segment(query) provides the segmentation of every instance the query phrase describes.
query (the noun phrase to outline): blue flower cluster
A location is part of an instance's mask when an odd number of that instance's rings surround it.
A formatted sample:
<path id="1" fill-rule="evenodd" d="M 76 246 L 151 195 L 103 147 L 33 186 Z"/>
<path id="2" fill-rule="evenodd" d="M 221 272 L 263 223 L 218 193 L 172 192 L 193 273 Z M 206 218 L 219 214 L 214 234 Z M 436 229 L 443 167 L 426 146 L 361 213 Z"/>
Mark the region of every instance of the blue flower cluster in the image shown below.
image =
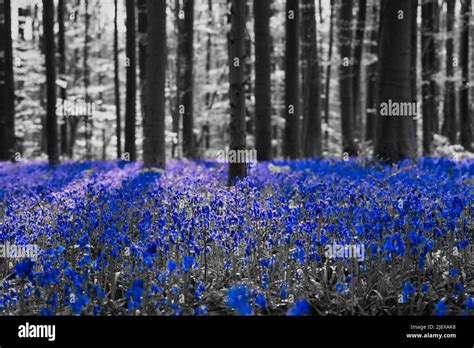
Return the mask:
<path id="1" fill-rule="evenodd" d="M 255 315 L 394 314 L 417 315 L 473 315 L 474 276 L 469 246 L 473 244 L 472 193 L 474 168 L 472 160 L 455 161 L 426 158 L 390 166 L 365 161 L 307 160 L 260 163 L 250 169 L 249 176 L 232 187 L 226 187 L 227 169 L 226 164 L 211 162 L 170 161 L 165 171 L 144 170 L 140 163 L 110 162 L 65 162 L 52 171 L 44 162 L 0 163 L 0 244 L 37 245 L 40 251 L 38 259 L 20 259 L 0 264 L 0 314 L 83 315 L 137 314 L 164 315 L 197 315 L 220 314 Z M 359 256 L 344 252 L 336 257 L 326 246 L 358 247 Z"/>

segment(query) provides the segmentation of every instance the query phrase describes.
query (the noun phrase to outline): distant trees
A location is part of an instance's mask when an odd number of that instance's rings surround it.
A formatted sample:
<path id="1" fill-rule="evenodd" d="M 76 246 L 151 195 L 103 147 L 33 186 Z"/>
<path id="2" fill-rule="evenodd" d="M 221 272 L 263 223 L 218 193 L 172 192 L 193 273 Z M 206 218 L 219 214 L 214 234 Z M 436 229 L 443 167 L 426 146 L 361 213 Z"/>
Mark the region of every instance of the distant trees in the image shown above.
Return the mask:
<path id="1" fill-rule="evenodd" d="M 299 0 L 286 0 L 286 32 L 285 55 L 285 103 L 286 107 L 284 111 L 285 116 L 284 145 L 283 155 L 287 158 L 294 159 L 301 157 L 300 120 L 300 96 L 299 92 L 300 88 L 299 69 L 300 65 L 299 58 L 299 30 L 300 25 Z"/>
<path id="2" fill-rule="evenodd" d="M 136 77 L 136 0 L 126 0 L 126 24 L 127 28 L 126 37 L 126 95 L 125 122 L 125 145 L 124 152 L 128 154 L 130 161 L 136 161 L 136 92 L 137 88 Z"/>
<path id="3" fill-rule="evenodd" d="M 46 117 L 47 147 L 48 160 L 50 165 L 54 166 L 59 163 L 58 144 L 58 135 L 56 113 L 56 56 L 54 30 L 54 1 L 43 0 L 43 9 L 44 49 L 45 55 L 46 77 L 47 100 Z"/>
<path id="4" fill-rule="evenodd" d="M 245 39 L 246 5 L 245 1 L 239 0 L 231 0 L 231 11 L 230 15 L 231 25 L 231 29 L 229 35 L 229 69 L 230 73 L 229 77 L 230 119 L 230 143 L 229 150 L 234 151 L 241 151 L 246 149 L 246 134 L 245 111 L 245 63 L 246 59 L 245 52 Z M 229 165 L 229 171 L 228 184 L 232 185 L 235 179 L 245 177 L 246 173 L 246 165 L 245 161 L 232 161 Z"/>
<path id="5" fill-rule="evenodd" d="M 253 2 L 254 9 L 255 53 L 255 107 L 256 129 L 256 145 L 257 157 L 259 161 L 267 161 L 272 159 L 272 118 L 271 89 L 271 37 L 270 32 L 271 0 L 260 0 Z"/>
<path id="6" fill-rule="evenodd" d="M 410 73 L 411 75 L 411 21 L 412 9 L 411 0 L 383 0 L 381 12 L 380 55 L 379 69 L 380 73 L 380 83 L 379 100 L 382 104 L 390 100 L 398 104 L 412 102 Z M 402 116 L 383 116 L 379 111 L 377 139 L 375 150 L 376 156 L 380 159 L 387 162 L 396 162 L 402 159 L 415 157 L 414 148 L 413 119 L 410 115 Z"/>
<path id="7" fill-rule="evenodd" d="M 146 65 L 147 76 L 146 91 L 147 108 L 144 117 L 144 163 L 145 167 L 153 167 L 164 168 L 166 162 L 165 143 L 165 94 L 167 51 L 166 30 L 166 1 L 147 0 L 148 22 L 147 33 L 148 39 Z"/>
<path id="8" fill-rule="evenodd" d="M 11 5 L 10 0 L 4 0 L 0 2 L 0 160 L 8 160 L 13 154 L 15 142 L 14 123 L 14 90 L 13 67 L 11 28 Z"/>

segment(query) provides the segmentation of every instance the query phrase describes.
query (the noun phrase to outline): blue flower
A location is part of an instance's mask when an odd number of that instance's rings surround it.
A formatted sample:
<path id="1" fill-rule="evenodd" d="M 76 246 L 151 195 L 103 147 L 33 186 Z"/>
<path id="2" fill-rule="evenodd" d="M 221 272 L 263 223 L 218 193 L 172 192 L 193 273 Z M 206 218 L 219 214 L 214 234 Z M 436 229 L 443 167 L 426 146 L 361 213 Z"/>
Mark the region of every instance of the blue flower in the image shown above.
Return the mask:
<path id="1" fill-rule="evenodd" d="M 237 311 L 237 315 L 252 315 L 252 310 L 249 302 L 249 298 L 247 288 L 244 286 L 235 286 L 228 290 L 227 297 L 226 305 L 233 309 Z"/>
<path id="2" fill-rule="evenodd" d="M 26 277 L 30 276 L 33 268 L 34 264 L 30 258 L 26 258 L 19 262 L 15 265 L 15 269 L 16 275 L 23 278 Z"/>
<path id="3" fill-rule="evenodd" d="M 440 300 L 436 303 L 435 308 L 435 315 L 440 316 L 444 316 L 446 312 L 446 308 L 445 303 L 443 300 Z"/>
<path id="4" fill-rule="evenodd" d="M 128 301 L 128 309 L 130 310 L 139 308 L 141 304 L 142 300 L 144 282 L 142 279 L 136 279 L 132 282 L 132 286 L 126 291 L 126 296 L 129 300 Z"/>
<path id="5" fill-rule="evenodd" d="M 465 302 L 465 305 L 468 310 L 472 310 L 474 309 L 473 304 L 473 300 L 472 296 L 468 296 Z"/>
<path id="6" fill-rule="evenodd" d="M 265 310 L 267 306 L 266 303 L 265 296 L 263 294 L 259 293 L 255 296 L 255 302 L 257 305 L 261 310 Z"/>
<path id="7" fill-rule="evenodd" d="M 173 272 L 176 268 L 176 263 L 172 260 L 171 259 L 167 261 L 167 268 L 169 273 L 172 274 Z"/>
<path id="8" fill-rule="evenodd" d="M 310 309 L 309 305 L 307 301 L 303 299 L 298 301 L 287 311 L 287 315 L 290 316 L 301 316 L 310 314 Z"/>
<path id="9" fill-rule="evenodd" d="M 456 268 L 452 268 L 449 273 L 450 276 L 452 277 L 456 277 L 459 273 L 458 269 Z"/>
<path id="10" fill-rule="evenodd" d="M 343 292 L 345 288 L 343 284 L 339 283 L 337 283 L 336 286 L 336 290 L 338 293 L 342 293 Z"/>
<path id="11" fill-rule="evenodd" d="M 194 263 L 194 258 L 190 255 L 185 255 L 182 262 L 181 266 L 185 273 L 187 273 L 192 267 Z"/>

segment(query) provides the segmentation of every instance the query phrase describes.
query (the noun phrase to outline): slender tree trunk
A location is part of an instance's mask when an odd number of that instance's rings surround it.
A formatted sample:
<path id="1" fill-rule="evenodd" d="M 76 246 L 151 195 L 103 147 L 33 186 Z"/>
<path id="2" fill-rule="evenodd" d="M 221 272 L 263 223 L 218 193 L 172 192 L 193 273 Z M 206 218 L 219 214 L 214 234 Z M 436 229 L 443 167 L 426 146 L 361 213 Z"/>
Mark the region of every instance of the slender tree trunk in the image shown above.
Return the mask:
<path id="1" fill-rule="evenodd" d="M 271 0 L 253 1 L 254 8 L 255 42 L 255 103 L 256 125 L 256 145 L 257 157 L 259 161 L 267 161 L 272 159 L 272 147 L 271 118 L 272 114 L 271 95 L 271 51 L 270 28 L 271 4 Z"/>
<path id="2" fill-rule="evenodd" d="M 455 144 L 456 142 L 457 127 L 455 97 L 454 66 L 454 44 L 453 40 L 454 34 L 454 21 L 455 1 L 447 1 L 446 28 L 446 77 L 445 90 L 444 113 L 443 135 L 447 136 L 451 144 Z"/>
<path id="3" fill-rule="evenodd" d="M 181 144 L 180 132 L 181 122 L 181 115 L 179 111 L 179 106 L 181 103 L 181 84 L 180 80 L 182 64 L 182 57 L 179 50 L 180 50 L 182 38 L 180 34 L 181 30 L 180 27 L 182 23 L 179 16 L 181 10 L 180 5 L 180 0 L 174 0 L 175 22 L 175 33 L 174 33 L 177 38 L 176 49 L 176 72 L 175 76 L 176 80 L 176 109 L 173 115 L 172 123 L 173 133 L 175 133 L 176 137 L 172 147 L 172 157 L 175 158 L 179 156 L 179 148 Z"/>
<path id="4" fill-rule="evenodd" d="M 342 61 L 339 72 L 340 86 L 341 117 L 342 137 L 342 150 L 350 156 L 357 156 L 357 151 L 353 137 L 353 105 L 354 105 L 352 76 L 353 72 L 352 65 L 352 14 L 353 4 L 352 0 L 341 0 L 341 4 L 339 17 L 339 35 L 340 53 Z"/>
<path id="5" fill-rule="evenodd" d="M 354 129 L 354 133 L 360 138 L 362 125 L 361 106 L 361 89 L 360 91 L 361 81 L 362 57 L 366 20 L 366 9 L 367 5 L 366 0 L 358 0 L 358 10 L 357 23 L 355 33 L 353 76 L 353 96 L 354 101 L 353 105 L 354 111 L 354 117 L 353 121 Z"/>
<path id="6" fill-rule="evenodd" d="M 321 156 L 322 150 L 321 113 L 320 90 L 320 76 L 318 50 L 316 19 L 315 4 L 314 0 L 303 0 L 303 15 L 302 13 L 304 35 L 303 36 L 303 52 L 307 52 L 302 56 L 307 58 L 303 63 L 305 66 L 304 87 L 305 93 L 304 104 L 304 122 L 305 126 L 303 127 L 304 135 L 304 157 L 317 157 Z"/>
<path id="7" fill-rule="evenodd" d="M 139 67 L 140 89 L 140 107 L 142 118 L 142 120 L 145 119 L 146 109 L 146 66 L 147 44 L 147 4 L 147 0 L 137 0 L 138 16 L 138 61 Z"/>
<path id="8" fill-rule="evenodd" d="M 412 102 L 417 103 L 418 99 L 417 76 L 417 67 L 418 53 L 417 55 L 418 47 L 418 25 L 417 21 L 418 13 L 418 0 L 412 0 L 411 30 L 411 94 Z M 413 131 L 414 138 L 415 154 L 417 153 L 417 123 L 418 115 L 414 118 L 413 123 L 414 130 Z M 416 111 L 419 113 L 419 110 Z"/>
<path id="9" fill-rule="evenodd" d="M 230 99 L 230 151 L 242 151 L 246 149 L 245 99 L 245 73 L 246 61 L 245 44 L 246 2 L 239 0 L 231 0 L 231 28 L 229 38 L 229 65 L 230 75 L 229 79 L 230 85 L 229 93 Z M 246 175 L 246 160 L 242 161 L 229 161 L 229 171 L 228 184 L 232 185 L 237 178 L 244 178 Z"/>
<path id="10" fill-rule="evenodd" d="M 181 58 L 182 67 L 180 69 L 181 73 L 179 77 L 180 91 L 178 103 L 178 113 L 182 115 L 183 119 L 183 154 L 185 158 L 192 159 L 195 157 L 195 142 L 194 131 L 193 108 L 193 87 L 194 83 L 193 70 L 193 61 L 194 51 L 193 47 L 194 35 L 194 0 L 183 0 L 183 11 L 184 17 L 180 18 L 179 33 L 180 37 L 179 44 L 179 54 Z"/>
<path id="11" fill-rule="evenodd" d="M 422 2 L 422 58 L 422 77 L 423 121 L 423 155 L 428 157 L 431 153 L 431 147 L 433 136 L 433 126 L 435 122 L 436 116 L 435 83 L 433 75 L 435 72 L 435 42 L 433 34 L 434 34 L 434 20 L 433 16 L 435 7 L 434 4 L 435 0 L 431 0 Z"/>
<path id="12" fill-rule="evenodd" d="M 126 0 L 126 13 L 127 17 L 126 22 L 127 29 L 126 38 L 127 71 L 126 76 L 126 92 L 125 137 L 125 147 L 124 152 L 128 154 L 130 160 L 135 162 L 136 158 L 136 92 L 137 88 L 136 75 L 136 25 L 135 21 L 136 13 L 136 0 Z M 146 4 L 149 5 L 150 1 Z"/>
<path id="13" fill-rule="evenodd" d="M 301 157 L 300 126 L 300 97 L 299 92 L 300 88 L 299 75 L 299 28 L 300 24 L 299 11 L 299 0 L 286 0 L 286 36 L 285 69 L 285 87 L 286 117 L 284 139 L 284 157 L 294 159 Z"/>
<path id="14" fill-rule="evenodd" d="M 372 27 L 370 35 L 370 43 L 368 46 L 368 51 L 370 55 L 371 64 L 367 66 L 367 99 L 366 122 L 366 129 L 365 136 L 367 141 L 371 140 L 375 140 L 376 124 L 375 120 L 377 107 L 376 103 L 378 90 L 377 89 L 377 83 L 378 51 L 379 19 L 378 0 L 372 0 L 372 11 L 371 15 L 372 19 Z"/>
<path id="15" fill-rule="evenodd" d="M 121 150 L 122 146 L 121 137 L 121 112 L 120 89 L 120 81 L 119 77 L 120 73 L 119 68 L 119 57 L 118 34 L 118 0 L 114 0 L 114 89 L 115 95 L 116 117 L 116 127 L 117 149 L 117 159 L 121 159 Z"/>
<path id="16" fill-rule="evenodd" d="M 0 160 L 8 160 L 13 154 L 15 144 L 14 121 L 14 101 L 15 97 L 14 92 L 13 65 L 12 43 L 11 32 L 11 5 L 10 0 L 0 1 L 0 18 L 3 16 L 3 21 L 0 19 Z"/>
<path id="17" fill-rule="evenodd" d="M 83 55 L 84 86 L 85 102 L 87 105 L 90 101 L 89 93 L 90 79 L 90 72 L 88 59 L 89 57 L 89 43 L 90 39 L 89 34 L 90 16 L 89 11 L 89 0 L 85 0 L 85 33 Z M 89 115 L 85 115 L 84 121 L 85 125 L 86 149 L 86 158 L 91 161 L 92 157 L 92 120 Z"/>
<path id="18" fill-rule="evenodd" d="M 43 0 L 43 16 L 44 38 L 45 57 L 46 75 L 47 95 L 46 126 L 47 136 L 47 153 L 50 166 L 54 166 L 59 163 L 58 148 L 58 134 L 56 116 L 56 67 L 54 31 L 54 5 L 53 1 L 47 0 Z"/>
<path id="19" fill-rule="evenodd" d="M 66 63 L 65 30 L 65 0 L 58 0 L 58 11 L 57 15 L 58 19 L 58 49 L 59 63 L 58 67 L 59 73 L 61 79 L 65 79 L 66 71 Z M 67 117 L 63 116 L 62 122 L 60 127 L 61 137 L 61 155 L 68 155 L 68 126 Z M 64 106 L 67 97 L 66 88 L 60 87 L 60 97 Z"/>
<path id="20" fill-rule="evenodd" d="M 148 41 L 146 67 L 147 75 L 146 93 L 147 103 L 147 109 L 144 120 L 144 163 L 145 167 L 153 167 L 164 168 L 166 163 L 165 138 L 165 95 L 167 52 L 166 17 L 166 1 L 147 0 L 148 20 L 147 36 L 150 40 Z"/>
<path id="21" fill-rule="evenodd" d="M 386 103 L 390 100 L 395 103 L 408 103 L 412 101 L 410 76 L 411 72 L 411 28 L 412 0 L 383 0 L 381 16 L 380 61 L 380 95 L 379 99 L 381 103 Z M 379 114 L 377 141 L 375 152 L 379 159 L 389 162 L 396 162 L 402 159 L 415 157 L 414 148 L 413 121 L 411 116 L 384 116 Z M 403 11 L 403 20 L 399 16 L 399 11 Z"/>
<path id="22" fill-rule="evenodd" d="M 461 35 L 460 58 L 460 64 L 462 68 L 462 81 L 459 94 L 460 110 L 460 140 L 461 144 L 466 150 L 471 151 L 472 149 L 472 121 L 470 113 L 471 112 L 469 104 L 469 31 L 470 25 L 469 27 L 472 2 L 471 0 L 462 0 L 461 13 L 462 22 L 461 27 L 462 28 Z"/>
<path id="23" fill-rule="evenodd" d="M 335 0 L 330 0 L 330 18 L 329 41 L 329 46 L 327 64 L 326 70 L 325 93 L 325 110 L 324 115 L 325 119 L 326 129 L 329 127 L 329 119 L 330 97 L 330 82 L 331 78 L 332 58 L 333 47 L 334 27 L 334 10 Z M 325 138 L 325 142 L 328 142 L 328 132 L 326 131 L 324 136 Z"/>

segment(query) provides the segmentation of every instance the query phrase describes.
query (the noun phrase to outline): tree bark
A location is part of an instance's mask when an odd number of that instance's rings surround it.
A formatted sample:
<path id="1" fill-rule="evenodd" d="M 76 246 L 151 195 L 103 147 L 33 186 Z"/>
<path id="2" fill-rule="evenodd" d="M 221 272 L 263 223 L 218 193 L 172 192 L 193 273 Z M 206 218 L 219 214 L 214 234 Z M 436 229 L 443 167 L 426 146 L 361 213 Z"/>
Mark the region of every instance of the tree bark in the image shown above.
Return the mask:
<path id="1" fill-rule="evenodd" d="M 379 19 L 378 21 L 379 11 L 378 0 L 373 0 L 372 7 L 372 26 L 370 37 L 370 43 L 368 47 L 368 51 L 370 54 L 371 64 L 367 66 L 367 94 L 366 127 L 365 138 L 367 141 L 371 140 L 375 141 L 376 125 L 375 119 L 377 112 L 377 81 L 378 53 Z"/>
<path id="2" fill-rule="evenodd" d="M 147 0 L 148 20 L 147 36 L 149 39 L 147 50 L 146 70 L 147 72 L 146 96 L 147 100 L 147 109 L 144 120 L 144 163 L 145 167 L 153 167 L 164 168 L 166 163 L 165 138 L 165 95 L 167 52 L 166 17 L 166 1 Z"/>
<path id="3" fill-rule="evenodd" d="M 286 108 L 285 112 L 286 116 L 284 139 L 284 157 L 294 159 L 301 157 L 300 128 L 300 121 L 299 68 L 299 1 L 297 0 L 286 0 L 286 36 L 285 69 L 285 100 Z"/>
<path id="4" fill-rule="evenodd" d="M 58 67 L 60 78 L 65 79 L 66 71 L 66 58 L 65 35 L 65 0 L 58 0 L 58 11 L 57 15 L 58 19 L 58 49 L 59 63 Z M 62 122 L 60 127 L 61 139 L 61 155 L 66 155 L 69 153 L 68 148 L 68 121 L 66 116 L 63 116 Z M 60 87 L 60 97 L 64 105 L 67 95 L 66 88 Z"/>
<path id="5" fill-rule="evenodd" d="M 417 74 L 418 48 L 418 25 L 417 21 L 418 13 L 418 0 L 412 0 L 411 28 L 411 94 L 412 102 L 417 103 L 418 99 Z M 414 137 L 415 155 L 417 152 L 417 123 L 418 117 L 415 117 L 413 121 L 413 133 Z M 416 111 L 419 113 L 419 110 Z"/>
<path id="6" fill-rule="evenodd" d="M 3 21 L 0 21 L 0 160 L 8 160 L 13 154 L 15 144 L 14 121 L 14 102 L 15 98 L 14 91 L 13 60 L 11 30 L 11 5 L 10 0 L 4 0 L 0 2 L 0 18 L 3 17 Z"/>
<path id="7" fill-rule="evenodd" d="M 380 92 L 379 102 L 386 102 L 390 100 L 395 103 L 408 103 L 412 101 L 410 76 L 411 72 L 411 30 L 412 0 L 384 0 L 382 5 L 380 49 Z M 377 138 L 375 153 L 378 158 L 389 163 L 398 161 L 402 159 L 415 157 L 414 149 L 413 120 L 412 116 L 385 116 L 379 115 Z M 403 19 L 399 19 L 399 11 L 403 11 Z"/>
<path id="8" fill-rule="evenodd" d="M 355 33 L 354 55 L 353 76 L 353 97 L 354 101 L 353 105 L 354 111 L 354 117 L 353 121 L 354 129 L 354 133 L 360 138 L 362 122 L 361 109 L 361 93 L 360 89 L 361 83 L 362 54 L 363 50 L 364 39 L 366 20 L 366 9 L 367 5 L 366 0 L 358 0 L 358 8 L 357 23 Z"/>
<path id="9" fill-rule="evenodd" d="M 147 45 L 148 40 L 147 35 L 147 0 L 137 0 L 138 18 L 138 56 L 140 87 L 140 108 L 142 117 L 142 121 L 145 117 L 146 111 L 146 85 L 147 81 L 146 74 L 146 67 Z"/>
<path id="10" fill-rule="evenodd" d="M 44 38 L 45 58 L 46 74 L 47 96 L 46 124 L 47 140 L 47 153 L 50 166 L 54 166 L 59 163 L 58 148 L 58 135 L 56 115 L 56 67 L 54 27 L 54 5 L 53 1 L 47 0 L 43 0 L 43 18 Z"/>
<path id="11" fill-rule="evenodd" d="M 352 16 L 353 0 L 341 0 L 341 4 L 339 17 L 339 35 L 340 53 L 342 61 L 339 72 L 341 112 L 342 144 L 342 150 L 350 156 L 357 156 L 357 151 L 353 137 L 353 115 L 354 111 L 353 106 L 354 105 L 352 76 L 353 72 L 352 66 L 353 62 L 352 58 Z"/>
<path id="12" fill-rule="evenodd" d="M 305 68 L 304 81 L 304 117 L 303 115 L 304 125 L 303 129 L 304 133 L 303 141 L 304 157 L 317 157 L 321 156 L 322 147 L 321 124 L 320 82 L 320 77 L 317 34 L 315 5 L 314 0 L 303 0 L 303 11 L 302 15 L 303 25 L 303 42 L 302 46 L 304 60 L 303 64 Z"/>
<path id="13" fill-rule="evenodd" d="M 271 95 L 271 48 L 270 27 L 271 5 L 271 0 L 253 1 L 254 10 L 255 40 L 255 103 L 256 125 L 256 145 L 257 157 L 259 161 L 268 161 L 272 159 L 272 139 L 271 118 L 272 114 Z"/>
<path id="14" fill-rule="evenodd" d="M 193 88 L 194 84 L 193 63 L 194 50 L 193 46 L 194 32 L 194 0 L 183 0 L 183 8 L 184 18 L 180 18 L 179 33 L 180 38 L 179 41 L 178 55 L 182 58 L 180 61 L 182 65 L 179 70 L 180 74 L 178 83 L 180 83 L 178 105 L 178 113 L 182 115 L 183 121 L 183 154 L 185 158 L 191 159 L 195 158 L 194 116 L 193 113 Z"/>
<path id="15" fill-rule="evenodd" d="M 454 66 L 454 44 L 453 40 L 454 32 L 453 33 L 454 25 L 454 21 L 455 1 L 447 1 L 446 26 L 446 77 L 445 90 L 444 113 L 443 135 L 447 136 L 451 144 L 455 144 L 456 142 L 457 127 L 455 97 Z"/>
<path id="16" fill-rule="evenodd" d="M 116 117 L 116 128 L 117 150 L 117 159 L 121 159 L 121 150 L 122 146 L 121 137 L 121 104 L 120 97 L 119 60 L 118 32 L 118 0 L 114 0 L 114 91 L 115 95 Z"/>
<path id="17" fill-rule="evenodd" d="M 460 64 L 462 68 L 462 81 L 459 94 L 460 110 L 460 140 L 461 144 L 466 150 L 471 151 L 472 149 L 472 122 L 470 112 L 471 112 L 469 104 L 469 28 L 472 0 L 462 0 L 461 12 L 462 24 L 460 54 Z"/>
<path id="18" fill-rule="evenodd" d="M 245 44 L 246 2 L 239 0 L 231 0 L 231 28 L 229 38 L 229 68 L 230 74 L 229 78 L 230 86 L 229 92 L 230 100 L 230 142 L 229 151 L 241 151 L 246 149 L 246 134 L 245 111 L 245 77 L 246 59 Z M 246 175 L 246 161 L 230 161 L 229 168 L 228 184 L 232 186 L 237 178 L 244 178 Z"/>
<path id="19" fill-rule="evenodd" d="M 126 76 L 126 93 L 125 126 L 125 147 L 124 152 L 128 154 L 130 161 L 136 161 L 136 91 L 137 87 L 136 78 L 136 27 L 135 19 L 136 15 L 136 0 L 126 0 L 126 24 L 127 28 L 126 39 L 126 53 L 128 60 Z"/>

